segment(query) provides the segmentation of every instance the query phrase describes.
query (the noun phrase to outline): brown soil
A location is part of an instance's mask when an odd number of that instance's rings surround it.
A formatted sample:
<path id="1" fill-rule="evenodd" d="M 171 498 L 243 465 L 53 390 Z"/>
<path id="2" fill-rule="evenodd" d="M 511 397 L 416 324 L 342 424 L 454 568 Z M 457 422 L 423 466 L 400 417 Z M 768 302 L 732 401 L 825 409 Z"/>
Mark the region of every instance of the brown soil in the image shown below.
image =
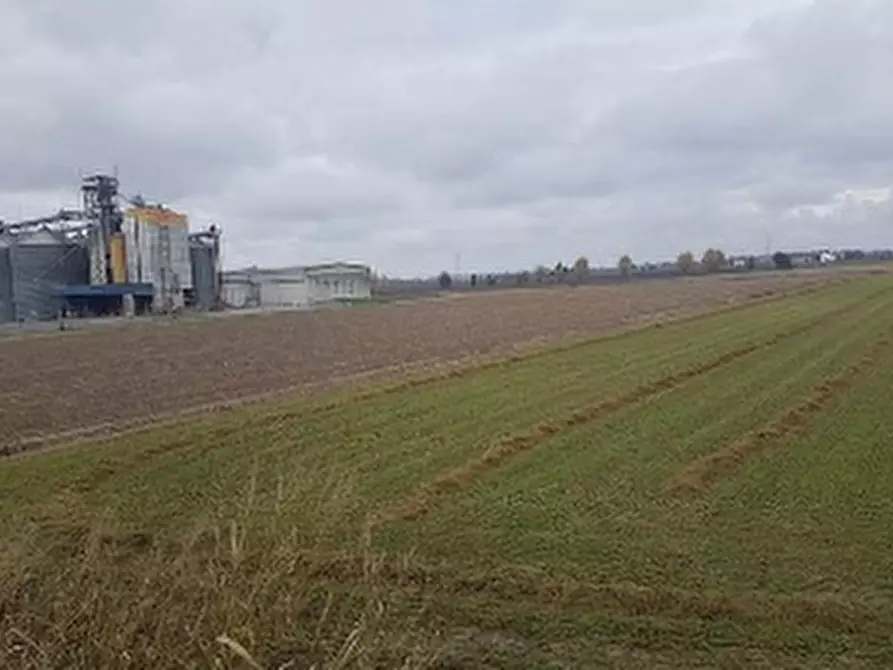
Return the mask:
<path id="1" fill-rule="evenodd" d="M 717 278 L 651 282 L 623 286 L 515 291 L 471 295 L 435 302 L 363 309 L 288 313 L 77 332 L 0 341 L 0 447 L 39 442 L 50 436 L 167 417 L 179 412 L 264 394 L 329 386 L 349 378 L 432 361 L 452 361 L 470 356 L 508 353 L 526 343 L 594 334 L 662 318 L 670 318 L 775 294 L 834 279 L 833 275 L 792 274 L 731 281 Z"/>

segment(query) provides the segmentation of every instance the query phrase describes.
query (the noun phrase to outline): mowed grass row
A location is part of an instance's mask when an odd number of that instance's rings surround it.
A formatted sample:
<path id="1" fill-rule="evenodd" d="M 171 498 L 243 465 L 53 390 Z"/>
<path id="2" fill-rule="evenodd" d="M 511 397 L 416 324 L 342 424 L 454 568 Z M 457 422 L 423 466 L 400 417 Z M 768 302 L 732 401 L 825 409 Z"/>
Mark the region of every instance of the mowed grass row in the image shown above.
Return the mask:
<path id="1" fill-rule="evenodd" d="M 271 668 L 296 658 L 323 666 L 424 664 L 434 652 L 454 665 L 476 667 L 488 644 L 468 632 L 490 627 L 518 642 L 502 650 L 505 664 L 524 668 L 532 649 L 555 642 L 555 657 L 572 658 L 597 637 L 635 648 L 672 640 L 687 660 L 707 635 L 730 644 L 757 644 L 787 655 L 792 638 L 812 655 L 856 639 L 838 631 L 803 634 L 769 615 L 743 629 L 741 620 L 704 622 L 705 609 L 687 619 L 672 608 L 636 614 L 598 601 L 581 609 L 554 609 L 544 585 L 540 599 L 512 601 L 462 588 L 418 594 L 378 562 L 382 550 L 406 566 L 432 566 L 461 582 L 469 575 L 494 583 L 519 573 L 534 585 L 553 579 L 699 593 L 714 590 L 734 596 L 756 589 L 757 598 L 822 591 L 789 561 L 766 562 L 778 548 L 771 532 L 759 550 L 759 521 L 734 501 L 758 494 L 730 491 L 740 481 L 769 481 L 753 462 L 702 495 L 686 498 L 667 492 L 666 481 L 682 467 L 768 420 L 890 330 L 893 296 L 887 278 L 870 278 L 736 311 L 567 348 L 425 385 L 354 400 L 345 392 L 246 409 L 99 443 L 0 462 L 0 615 L 16 641 L 13 659 L 33 658 L 33 667 L 118 665 L 123 653 L 135 667 L 172 667 L 233 662 L 232 650 L 214 639 L 226 632 Z M 540 440 L 455 491 L 444 491 L 420 519 L 391 521 L 365 536 L 366 520 L 414 495 L 422 485 L 479 457 L 501 439 L 669 378 L 679 380 L 594 419 Z M 828 552 L 819 576 L 851 599 L 865 595 L 834 564 L 842 550 Z M 340 574 L 336 556 L 360 559 L 360 569 Z M 842 466 L 834 473 L 840 483 L 852 478 Z M 685 377 L 709 360 L 721 363 Z M 871 507 L 885 524 L 887 507 Z M 750 551 L 738 551 L 741 539 L 754 543 Z"/>
<path id="2" fill-rule="evenodd" d="M 714 520 L 703 529 L 702 540 L 714 556 L 729 529 L 734 527 L 740 547 L 736 568 L 754 566 L 761 561 L 760 553 L 773 557 L 764 579 L 769 587 L 784 591 L 804 590 L 841 595 L 893 607 L 893 497 L 889 494 L 893 475 L 893 455 L 890 450 L 893 361 L 887 356 L 871 369 L 862 384 L 841 398 L 839 403 L 816 419 L 808 434 L 799 435 L 783 446 L 747 463 L 737 477 L 726 479 L 709 497 Z M 738 571 L 729 570 L 731 579 L 738 578 Z"/>

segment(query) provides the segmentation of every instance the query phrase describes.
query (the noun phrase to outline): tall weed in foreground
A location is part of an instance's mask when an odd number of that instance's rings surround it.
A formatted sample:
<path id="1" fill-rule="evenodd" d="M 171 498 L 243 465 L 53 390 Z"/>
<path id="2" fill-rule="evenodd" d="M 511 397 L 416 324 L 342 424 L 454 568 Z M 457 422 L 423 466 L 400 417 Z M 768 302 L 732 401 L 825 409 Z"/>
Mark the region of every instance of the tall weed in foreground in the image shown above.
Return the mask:
<path id="1" fill-rule="evenodd" d="M 341 571 L 330 571 L 339 521 L 344 515 L 356 514 L 358 502 L 346 484 L 333 482 L 309 502 L 306 493 L 280 480 L 275 492 L 259 493 L 252 476 L 234 510 L 209 510 L 208 518 L 184 531 L 155 535 L 152 528 L 136 529 L 115 519 L 114 510 L 93 511 L 75 499 L 49 501 L 40 513 L 21 519 L 17 531 L 0 545 L 0 668 L 320 668 L 426 667 L 434 662 L 438 641 L 412 631 L 404 609 L 399 616 L 391 611 L 380 570 L 384 557 L 372 552 L 369 537 L 359 537 L 347 555 L 354 574 L 347 585 L 336 581 Z"/>

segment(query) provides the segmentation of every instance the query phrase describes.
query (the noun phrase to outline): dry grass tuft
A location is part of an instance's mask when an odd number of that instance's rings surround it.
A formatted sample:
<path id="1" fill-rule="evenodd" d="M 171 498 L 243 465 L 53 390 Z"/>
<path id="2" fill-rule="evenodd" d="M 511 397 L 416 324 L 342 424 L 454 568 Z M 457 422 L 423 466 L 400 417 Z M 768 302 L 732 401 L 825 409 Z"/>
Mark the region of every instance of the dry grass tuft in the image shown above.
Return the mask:
<path id="1" fill-rule="evenodd" d="M 320 577 L 326 573 L 325 561 L 319 557 L 329 548 L 328 538 L 307 526 L 283 524 L 283 516 L 301 519 L 294 508 L 275 515 L 248 500 L 232 518 L 206 522 L 176 536 L 163 537 L 117 525 L 112 517 L 80 518 L 74 513 L 58 519 L 55 526 L 23 524 L 21 532 L 0 550 L 0 668 L 180 668 L 184 667 L 325 668 L 430 667 L 438 648 L 438 640 L 404 630 L 403 619 L 388 611 L 379 568 L 381 561 L 364 539 L 357 542 L 361 568 L 350 586 L 333 585 Z M 306 509 L 309 516 L 341 514 L 342 498 L 330 491 L 318 510 Z"/>

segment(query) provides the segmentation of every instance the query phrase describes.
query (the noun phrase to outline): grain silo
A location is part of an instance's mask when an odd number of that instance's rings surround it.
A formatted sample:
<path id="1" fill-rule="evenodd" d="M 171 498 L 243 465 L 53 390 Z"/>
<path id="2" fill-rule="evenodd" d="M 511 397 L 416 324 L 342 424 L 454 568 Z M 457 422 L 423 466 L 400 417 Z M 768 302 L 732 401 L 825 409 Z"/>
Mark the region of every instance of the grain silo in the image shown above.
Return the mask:
<path id="1" fill-rule="evenodd" d="M 217 304 L 217 272 L 214 246 L 201 240 L 191 239 L 190 244 L 190 252 L 192 271 L 194 295 L 194 308 L 205 311 L 214 309 Z"/>
<path id="2" fill-rule="evenodd" d="M 29 232 L 11 236 L 12 243 L 8 247 L 13 315 L 14 320 L 46 319 L 55 317 L 64 304 L 59 291 L 66 285 L 87 283 L 89 276 L 89 260 L 85 245 L 66 239 L 64 235 L 43 227 Z"/>
<path id="3" fill-rule="evenodd" d="M 156 310 L 165 311 L 182 308 L 184 304 L 184 294 L 193 288 L 193 283 L 189 245 L 188 220 L 186 216 L 161 207 L 153 206 L 141 206 L 129 209 L 124 214 L 123 230 L 125 243 L 123 254 L 126 258 L 126 275 L 131 282 L 153 285 L 154 294 L 154 306 Z"/>
<path id="4" fill-rule="evenodd" d="M 10 256 L 10 248 L 11 244 L 8 238 L 4 236 L 0 236 L 0 323 L 5 323 L 15 320 L 15 315 L 12 294 L 12 270 Z"/>

